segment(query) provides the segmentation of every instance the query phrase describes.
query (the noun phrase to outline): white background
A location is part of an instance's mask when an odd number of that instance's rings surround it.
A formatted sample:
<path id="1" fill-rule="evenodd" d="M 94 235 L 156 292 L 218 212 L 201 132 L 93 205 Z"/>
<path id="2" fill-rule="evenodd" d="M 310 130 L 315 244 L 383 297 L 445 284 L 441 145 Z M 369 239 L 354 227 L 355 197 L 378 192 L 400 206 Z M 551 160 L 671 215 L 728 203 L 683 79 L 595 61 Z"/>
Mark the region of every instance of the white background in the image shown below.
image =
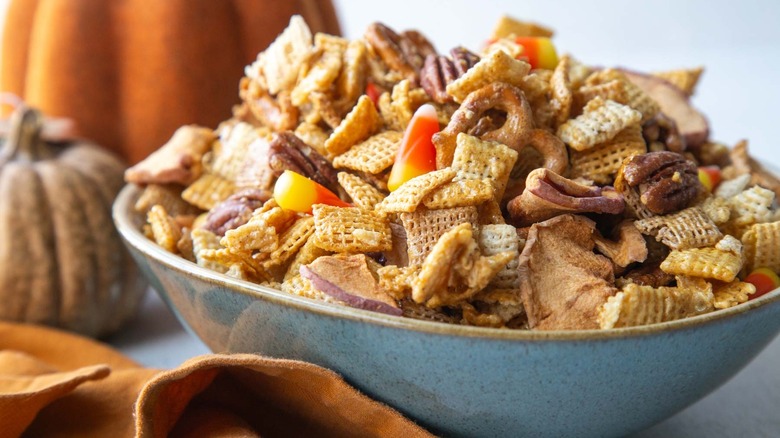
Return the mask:
<path id="1" fill-rule="evenodd" d="M 489 34 L 496 19 L 503 13 L 545 24 L 556 29 L 555 42 L 560 52 L 567 52 L 587 63 L 606 66 L 613 65 L 651 71 L 703 65 L 706 69 L 693 102 L 710 118 L 714 138 L 730 144 L 742 138 L 749 138 L 753 154 L 765 160 L 779 165 L 778 139 L 780 86 L 780 2 L 719 0 L 629 2 L 612 0 L 580 1 L 573 0 L 469 1 L 396 0 L 379 2 L 352 0 L 334 0 L 340 12 L 345 35 L 352 38 L 359 36 L 370 22 L 379 20 L 397 29 L 415 28 L 423 31 L 442 53 L 458 44 L 477 50 Z M 780 437 L 780 340 L 776 339 L 756 360 L 724 387 L 682 413 L 639 435 L 643 437 L 763 437 Z M 146 366 L 173 367 L 190 357 L 208 352 L 204 345 L 184 332 L 154 294 L 149 294 L 140 318 L 110 342 Z M 9 0 L 0 0 L 1 9 Z"/>

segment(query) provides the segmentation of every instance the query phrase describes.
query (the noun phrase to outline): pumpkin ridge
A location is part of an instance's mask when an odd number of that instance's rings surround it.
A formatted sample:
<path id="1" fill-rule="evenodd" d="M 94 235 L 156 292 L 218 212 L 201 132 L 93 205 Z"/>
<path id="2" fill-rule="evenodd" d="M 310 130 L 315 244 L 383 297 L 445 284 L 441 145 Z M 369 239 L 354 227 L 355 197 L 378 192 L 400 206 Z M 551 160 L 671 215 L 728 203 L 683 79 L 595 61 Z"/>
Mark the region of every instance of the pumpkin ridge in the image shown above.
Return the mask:
<path id="1" fill-rule="evenodd" d="M 60 301 L 58 292 L 58 268 L 54 253 L 49 250 L 52 246 L 54 241 L 54 231 L 48 203 L 38 201 L 44 197 L 44 186 L 39 174 L 31 167 L 24 169 L 31 179 L 20 186 L 29 188 L 25 198 L 26 205 L 24 211 L 29 213 L 24 215 L 25 224 L 22 228 L 25 236 L 26 247 L 30 254 L 30 264 L 29 268 L 33 274 L 24 320 L 41 324 L 56 324 Z M 17 179 L 15 184 L 20 185 Z"/>
<path id="2" fill-rule="evenodd" d="M 91 145 L 83 144 L 79 144 L 68 147 L 58 158 L 59 162 L 76 171 L 84 177 L 90 180 L 95 184 L 104 200 L 111 206 L 114 199 L 124 185 L 123 175 L 125 166 L 114 154 Z"/>
<path id="3" fill-rule="evenodd" d="M 0 263 L 4 266 L 16 266 L 18 262 L 16 256 L 25 250 L 24 245 L 19 243 L 21 235 L 15 231 L 18 224 L 15 217 L 16 209 L 16 199 L 18 192 L 14 190 L 14 182 L 16 171 L 21 166 L 12 164 L 0 165 L 0 198 L 3 202 L 0 206 Z M 0 273 L 0 288 L 7 293 L 0 308 L 0 319 L 18 320 L 24 315 L 26 304 L 24 274 L 23 270 L 27 266 L 23 265 L 16 269 L 3 269 Z"/>
<path id="4" fill-rule="evenodd" d="M 7 165 L 0 180 L 3 203 L 0 207 L 3 210 L 0 237 L 4 231 L 10 235 L 1 238 L 3 247 L 0 263 L 7 268 L 0 272 L 0 286 L 5 294 L 3 301 L 2 314 L 3 319 L 23 320 L 31 323 L 48 324 L 55 323 L 57 319 L 58 299 L 55 288 L 56 263 L 45 253 L 51 242 L 51 233 L 44 230 L 43 224 L 48 218 L 45 210 L 41 212 L 33 181 L 40 182 L 34 169 L 27 164 L 14 162 Z M 32 192 L 18 189 L 30 187 Z"/>
<path id="5" fill-rule="evenodd" d="M 111 218 L 110 207 L 105 201 L 93 181 L 74 169 L 75 174 L 83 180 L 72 188 L 84 209 L 87 226 L 91 231 L 90 235 L 93 260 L 95 264 L 97 284 L 94 305 L 98 309 L 107 309 L 113 307 L 114 297 L 119 296 L 118 288 L 120 288 L 121 274 L 118 269 L 114 269 L 121 260 L 121 244 L 119 240 Z M 98 330 L 105 325 L 106 319 L 117 317 L 111 312 L 96 312 L 96 317 Z M 100 335 L 99 330 L 95 335 Z"/>
<path id="6" fill-rule="evenodd" d="M 85 229 L 86 220 L 84 212 L 79 208 L 78 199 L 72 189 L 79 182 L 73 177 L 74 171 L 66 167 L 61 167 L 51 162 L 38 162 L 36 167 L 44 184 L 46 194 L 50 207 L 55 231 L 54 250 L 59 261 L 60 273 L 59 277 L 61 298 L 58 325 L 64 328 L 93 336 L 96 331 L 93 315 L 94 309 L 90 304 L 95 301 L 96 291 L 94 252 L 89 249 L 93 242 L 89 232 Z"/>
<path id="7" fill-rule="evenodd" d="M 123 245 L 110 217 L 113 201 L 119 191 L 125 185 L 122 176 L 125 167 L 113 153 L 99 149 L 87 144 L 80 144 L 68 148 L 60 157 L 60 162 L 77 172 L 86 180 L 91 182 L 107 211 L 109 223 L 107 229 L 112 236 L 105 235 L 102 241 L 109 242 L 112 249 L 108 251 L 113 263 L 107 267 L 114 266 L 119 277 L 117 282 L 107 284 L 108 300 L 102 312 L 105 318 L 101 323 L 102 330 L 98 337 L 106 336 L 119 329 L 121 325 L 134 315 L 146 291 L 146 286 L 138 278 L 139 273 L 128 251 Z M 103 261 L 105 256 L 99 256 L 98 261 Z M 99 268 L 99 272 L 103 272 L 103 268 Z M 90 229 L 96 229 L 93 225 Z"/>

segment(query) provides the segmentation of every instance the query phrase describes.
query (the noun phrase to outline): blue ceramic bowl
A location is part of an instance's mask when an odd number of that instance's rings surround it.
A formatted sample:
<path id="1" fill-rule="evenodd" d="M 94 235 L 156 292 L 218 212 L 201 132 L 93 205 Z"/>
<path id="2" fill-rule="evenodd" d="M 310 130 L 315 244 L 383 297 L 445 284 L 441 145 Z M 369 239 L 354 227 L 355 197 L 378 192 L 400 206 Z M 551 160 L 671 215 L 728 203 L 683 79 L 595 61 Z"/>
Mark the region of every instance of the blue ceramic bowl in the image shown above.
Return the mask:
<path id="1" fill-rule="evenodd" d="M 368 395 L 389 404 L 437 434 L 449 436 L 510 436 L 557 437 L 620 436 L 644 429 L 672 415 L 716 389 L 752 360 L 780 331 L 780 289 L 736 307 L 678 321 L 643 327 L 609 330 L 533 332 L 459 326 L 400 318 L 301 298 L 215 273 L 164 251 L 138 232 L 144 219 L 131 209 L 140 190 L 130 185 L 121 192 L 114 206 L 114 220 L 138 265 L 184 326 L 216 352 L 246 352 L 307 361 L 335 370 Z"/>

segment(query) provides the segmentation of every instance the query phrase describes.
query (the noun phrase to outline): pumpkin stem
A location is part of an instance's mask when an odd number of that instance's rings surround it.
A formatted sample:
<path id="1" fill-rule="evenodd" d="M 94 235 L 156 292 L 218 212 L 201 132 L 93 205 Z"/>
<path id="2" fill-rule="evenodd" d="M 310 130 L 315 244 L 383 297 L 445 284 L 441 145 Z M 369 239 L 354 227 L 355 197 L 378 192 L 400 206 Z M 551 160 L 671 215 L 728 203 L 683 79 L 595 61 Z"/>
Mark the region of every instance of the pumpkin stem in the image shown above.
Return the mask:
<path id="1" fill-rule="evenodd" d="M 42 114 L 37 110 L 28 106 L 22 105 L 15 110 L 11 116 L 10 123 L 9 135 L 5 143 L 0 151 L 0 165 L 12 159 L 19 159 L 32 162 L 41 159 L 41 140 L 40 136 L 43 125 Z"/>

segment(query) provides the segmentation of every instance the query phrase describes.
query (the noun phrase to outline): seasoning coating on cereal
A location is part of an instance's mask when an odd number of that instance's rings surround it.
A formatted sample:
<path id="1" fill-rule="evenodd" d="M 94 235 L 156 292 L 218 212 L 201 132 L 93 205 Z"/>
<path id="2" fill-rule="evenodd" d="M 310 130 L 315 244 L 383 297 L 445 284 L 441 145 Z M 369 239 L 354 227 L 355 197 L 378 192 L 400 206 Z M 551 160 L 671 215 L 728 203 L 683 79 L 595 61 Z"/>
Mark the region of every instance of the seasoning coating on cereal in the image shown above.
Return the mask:
<path id="1" fill-rule="evenodd" d="M 749 156 L 745 140 L 730 149 L 711 138 L 708 120 L 689 102 L 702 74 L 702 67 L 670 66 L 668 70 L 647 74 L 606 66 L 557 51 L 552 29 L 503 15 L 481 51 L 460 46 L 440 50 L 418 30 L 398 31 L 378 22 L 370 24 L 362 36 L 352 39 L 313 33 L 299 16 L 247 69 L 238 89 L 241 101 L 231 117 L 214 130 L 195 126 L 182 127 L 160 150 L 126 172 L 126 180 L 147 186 L 135 207 L 148 218 L 144 231 L 162 247 L 209 269 L 306 298 L 397 316 L 481 327 L 540 330 L 611 329 L 664 322 L 740 305 L 777 287 L 780 268 L 780 180 Z"/>

